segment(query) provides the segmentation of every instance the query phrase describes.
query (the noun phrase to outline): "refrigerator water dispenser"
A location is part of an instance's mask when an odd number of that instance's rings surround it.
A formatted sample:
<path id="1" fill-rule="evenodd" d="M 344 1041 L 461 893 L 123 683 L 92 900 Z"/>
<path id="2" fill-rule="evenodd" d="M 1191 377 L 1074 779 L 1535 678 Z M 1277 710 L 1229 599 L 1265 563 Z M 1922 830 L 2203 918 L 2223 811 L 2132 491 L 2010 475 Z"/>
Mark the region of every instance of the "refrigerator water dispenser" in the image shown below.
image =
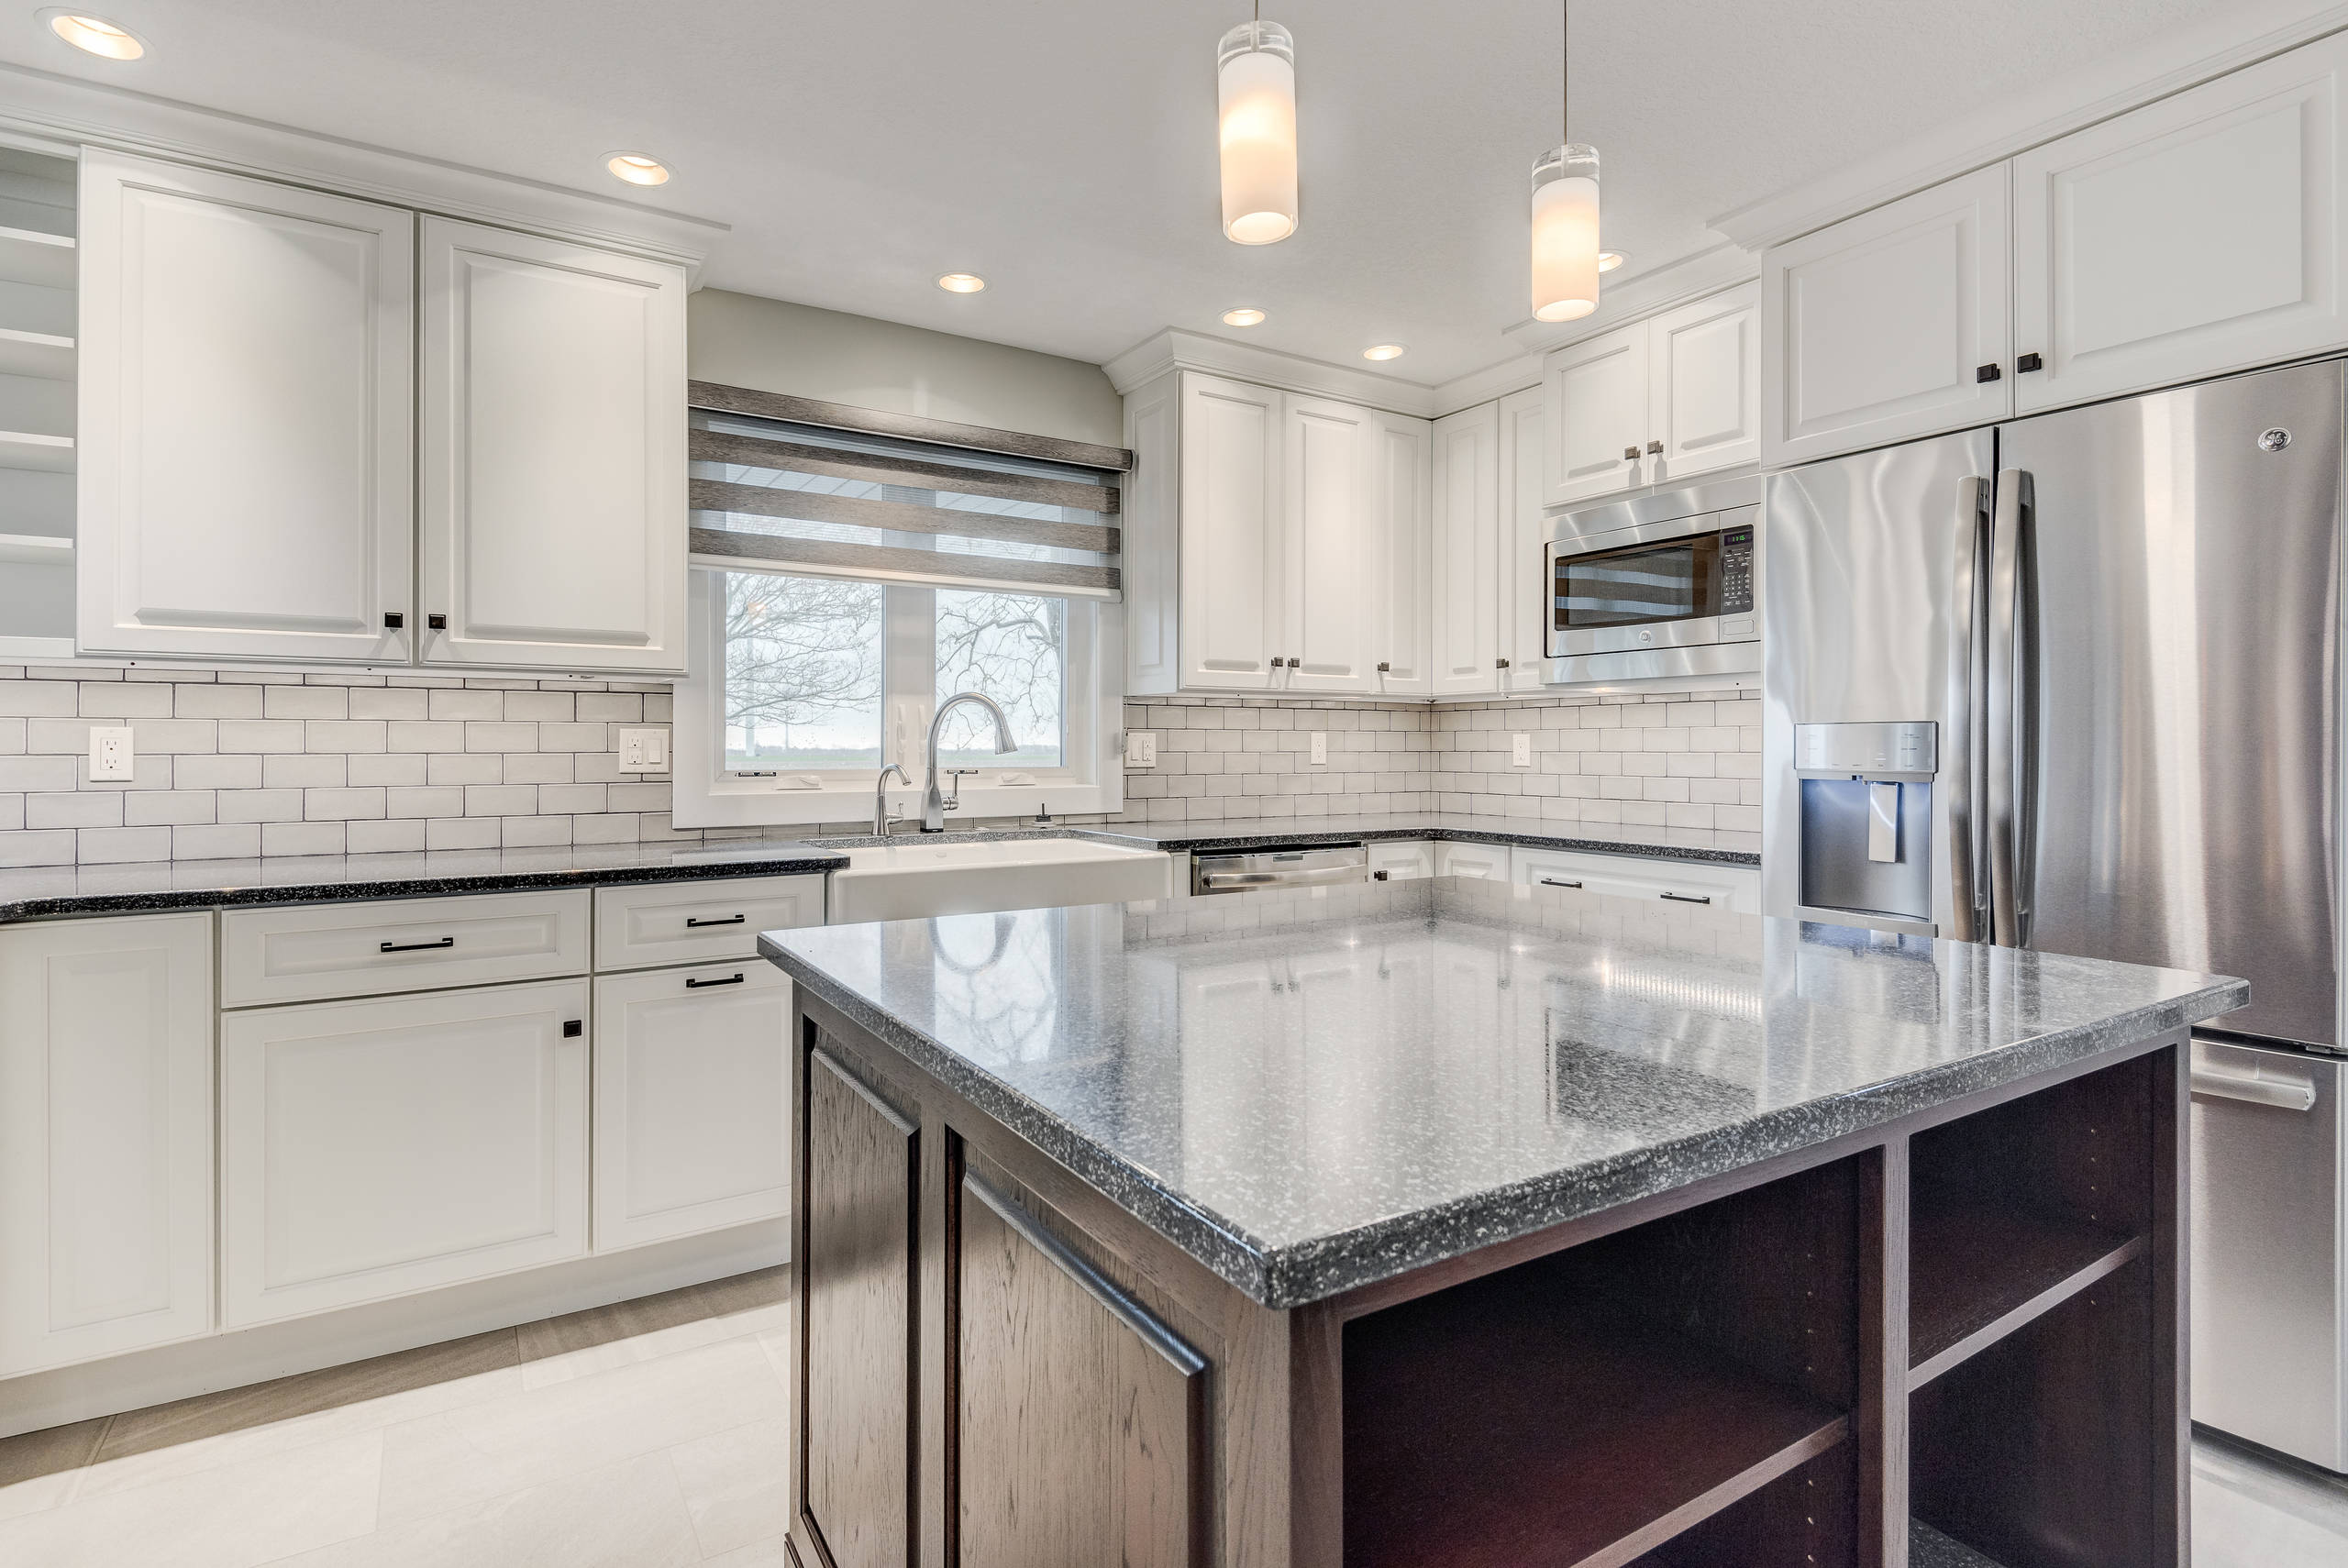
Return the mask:
<path id="1" fill-rule="evenodd" d="M 1933 778 L 1936 770 L 1936 725 L 1931 723 L 1798 724 L 1794 756 L 1800 782 L 1800 903 L 1807 908 L 1928 922 L 1933 905 L 1930 851 L 1933 816 Z"/>

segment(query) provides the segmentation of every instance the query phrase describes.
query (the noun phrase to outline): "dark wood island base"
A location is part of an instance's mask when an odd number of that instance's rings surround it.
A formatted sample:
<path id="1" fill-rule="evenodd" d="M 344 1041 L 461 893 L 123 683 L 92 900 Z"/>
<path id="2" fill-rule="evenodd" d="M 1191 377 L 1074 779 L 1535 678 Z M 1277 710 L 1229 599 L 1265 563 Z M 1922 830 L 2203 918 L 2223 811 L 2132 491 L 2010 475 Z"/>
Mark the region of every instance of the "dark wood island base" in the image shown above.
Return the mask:
<path id="1" fill-rule="evenodd" d="M 798 1331 L 790 1548 L 800 1568 L 2175 1568 L 2188 1552 L 2179 1142 L 2187 1095 L 2183 1030 L 1281 1311 L 1264 1307 L 803 987 L 795 1061 Z"/>

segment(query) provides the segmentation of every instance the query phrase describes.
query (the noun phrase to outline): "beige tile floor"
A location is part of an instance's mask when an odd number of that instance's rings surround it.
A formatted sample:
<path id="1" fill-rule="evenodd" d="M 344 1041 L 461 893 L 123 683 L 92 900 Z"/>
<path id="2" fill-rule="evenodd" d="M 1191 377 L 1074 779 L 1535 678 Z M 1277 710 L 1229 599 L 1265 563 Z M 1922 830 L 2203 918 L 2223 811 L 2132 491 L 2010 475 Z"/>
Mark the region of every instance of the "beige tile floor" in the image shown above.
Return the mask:
<path id="1" fill-rule="evenodd" d="M 773 1270 L 279 1382 L 0 1441 L 0 1563 L 12 1568 L 764 1568 L 783 1563 L 786 1270 Z"/>
<path id="2" fill-rule="evenodd" d="M 784 1562 L 787 1271 L 773 1270 L 374 1361 L 0 1441 L 0 1564 L 15 1568 L 777 1568 Z M 2196 1568 L 2348 1568 L 2348 1482 L 2204 1436 L 2194 1450 Z"/>

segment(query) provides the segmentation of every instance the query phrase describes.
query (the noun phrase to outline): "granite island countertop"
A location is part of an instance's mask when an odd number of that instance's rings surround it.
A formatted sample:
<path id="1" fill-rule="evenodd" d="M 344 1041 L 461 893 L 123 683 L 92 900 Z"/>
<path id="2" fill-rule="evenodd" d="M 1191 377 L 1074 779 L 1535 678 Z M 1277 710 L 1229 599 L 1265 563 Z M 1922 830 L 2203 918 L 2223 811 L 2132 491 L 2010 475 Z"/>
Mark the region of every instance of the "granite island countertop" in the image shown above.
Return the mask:
<path id="1" fill-rule="evenodd" d="M 1261 843 L 1367 842 L 1423 839 L 1516 845 L 1758 867 L 1762 834 L 1747 831 L 1656 827 L 1428 812 L 1144 824 L 1104 824 L 1080 830 L 1084 834 L 1176 852 L 1235 848 Z"/>
<path id="2" fill-rule="evenodd" d="M 2238 979 L 1787 921 L 1447 878 L 1246 899 L 1113 905 L 769 932 L 759 949 L 815 996 L 1072 1171 L 1254 1300 L 1285 1309 L 2154 1038 L 2242 1006 L 2249 988 Z"/>
<path id="3" fill-rule="evenodd" d="M 759 838 L 704 844 L 653 843 L 72 866 L 0 870 L 0 924 L 42 919 L 196 909 L 494 892 L 539 889 L 828 872 L 847 866 L 847 856 L 795 840 Z"/>

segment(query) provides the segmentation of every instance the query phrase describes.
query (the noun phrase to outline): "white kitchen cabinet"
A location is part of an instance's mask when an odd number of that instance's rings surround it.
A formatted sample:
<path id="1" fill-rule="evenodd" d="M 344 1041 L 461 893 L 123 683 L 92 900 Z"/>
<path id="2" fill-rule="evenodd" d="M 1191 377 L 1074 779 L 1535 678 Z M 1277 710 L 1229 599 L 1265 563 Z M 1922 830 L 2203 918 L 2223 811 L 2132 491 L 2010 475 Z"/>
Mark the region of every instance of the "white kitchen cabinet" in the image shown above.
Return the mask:
<path id="1" fill-rule="evenodd" d="M 1645 323 L 1638 323 L 1551 351 L 1544 359 L 1544 389 L 1550 418 L 1545 502 L 1553 506 L 1605 496 L 1646 483 L 1645 445 L 1649 437 L 1649 336 Z"/>
<path id="2" fill-rule="evenodd" d="M 1434 876 L 1506 881 L 1511 878 L 1510 850 L 1507 846 L 1474 843 L 1444 841 L 1434 844 Z"/>
<path id="3" fill-rule="evenodd" d="M 1499 690 L 1509 692 L 1542 690 L 1550 607 L 1545 571 L 1545 547 L 1551 525 L 1543 509 L 1547 459 L 1547 403 L 1545 391 L 1534 387 L 1500 400 L 1497 450 L 1500 548 L 1495 581 L 1500 602 L 1498 651 L 1508 662 L 1499 673 Z"/>
<path id="4" fill-rule="evenodd" d="M 2008 167 L 2002 164 L 1967 174 L 1777 247 L 1765 253 L 1761 283 L 1763 389 L 1763 461 L 1776 467 L 2002 419 L 2011 412 L 2012 378 L 2004 371 L 2010 321 Z"/>
<path id="5" fill-rule="evenodd" d="M 1506 541 L 1501 523 L 1500 405 L 1490 403 L 1438 419 L 1433 425 L 1433 695 L 1438 699 L 1479 695 L 1499 690 L 1504 634 L 1501 619 Z"/>
<path id="6" fill-rule="evenodd" d="M 85 149 L 81 175 L 77 642 L 83 654 L 176 654 L 242 658 L 406 661 L 412 629 L 386 625 L 411 610 L 414 217 L 392 207 L 228 174 Z"/>
<path id="7" fill-rule="evenodd" d="M 195 913 L 28 924 L 0 930 L 0 1375 L 71 1364 L 204 1335 L 213 1329 L 213 1016 L 211 916 Z"/>
<path id="8" fill-rule="evenodd" d="M 1387 522 L 1379 501 L 1383 422 L 1378 414 L 1356 404 L 1290 394 L 1282 399 L 1284 500 L 1280 516 L 1282 604 L 1280 642 L 1274 654 L 1288 660 L 1281 689 L 1314 692 L 1356 692 L 1371 688 L 1371 649 L 1384 550 L 1374 547 Z"/>
<path id="9" fill-rule="evenodd" d="M 1645 325 L 1648 335 L 1648 413 L 1645 442 L 1648 483 L 1677 480 L 1760 459 L 1761 359 L 1757 283 L 1745 283 L 1650 317 Z"/>
<path id="10" fill-rule="evenodd" d="M 1758 870 L 1733 865 L 1645 856 L 1519 846 L 1511 853 L 1509 876 L 1518 886 L 1562 888 L 1617 897 L 1758 914 L 1760 895 Z"/>
<path id="11" fill-rule="evenodd" d="M 2348 153 L 2348 101 L 2342 101 L 2348 36 L 2335 35 L 2030 150 L 2013 160 L 2016 353 L 2040 356 L 2041 369 L 2018 370 L 2011 388 L 2018 413 L 2175 383 L 2321 351 L 2348 341 L 2348 289 L 2341 231 Z"/>
<path id="12" fill-rule="evenodd" d="M 1287 656 L 1279 621 L 1284 601 L 1281 466 L 1281 392 L 1244 383 L 1187 372 L 1181 375 L 1180 536 L 1180 684 L 1184 689 L 1265 690 L 1277 684 L 1271 659 Z"/>
<path id="13" fill-rule="evenodd" d="M 668 674 L 684 671 L 686 558 L 685 272 L 675 264 L 430 216 L 422 225 L 421 474 L 422 656 L 426 664 L 515 666 Z"/>
<path id="14" fill-rule="evenodd" d="M 227 911 L 221 915 L 221 1005 L 231 1008 L 413 990 L 449 988 L 584 973 L 590 963 L 591 893 L 584 888 Z"/>
<path id="15" fill-rule="evenodd" d="M 376 1300 L 583 1255 L 588 1247 L 589 982 L 568 980 L 230 1012 L 221 1017 L 221 1263 L 224 1324 L 234 1328 Z"/>
<path id="16" fill-rule="evenodd" d="M 750 956 L 721 966 L 663 970 L 600 977 L 594 983 L 596 1028 L 594 1058 L 593 1235 L 596 1251 L 606 1251 L 783 1215 L 788 1212 L 791 1135 L 788 1078 L 792 986 L 780 969 Z"/>
<path id="17" fill-rule="evenodd" d="M 826 877 L 817 874 L 601 887 L 594 891 L 594 962 L 598 972 L 752 957 L 760 931 L 825 924 Z"/>
<path id="18" fill-rule="evenodd" d="M 1384 545 L 1373 557 L 1377 578 L 1371 645 L 1374 679 L 1367 690 L 1382 696 L 1423 697 L 1431 694 L 1432 613 L 1431 428 L 1427 420 L 1380 414 L 1375 438 L 1373 502 Z"/>
<path id="19" fill-rule="evenodd" d="M 1372 879 L 1391 881 L 1426 878 L 1434 875 L 1434 843 L 1424 840 L 1373 841 L 1367 845 L 1368 865 Z"/>

